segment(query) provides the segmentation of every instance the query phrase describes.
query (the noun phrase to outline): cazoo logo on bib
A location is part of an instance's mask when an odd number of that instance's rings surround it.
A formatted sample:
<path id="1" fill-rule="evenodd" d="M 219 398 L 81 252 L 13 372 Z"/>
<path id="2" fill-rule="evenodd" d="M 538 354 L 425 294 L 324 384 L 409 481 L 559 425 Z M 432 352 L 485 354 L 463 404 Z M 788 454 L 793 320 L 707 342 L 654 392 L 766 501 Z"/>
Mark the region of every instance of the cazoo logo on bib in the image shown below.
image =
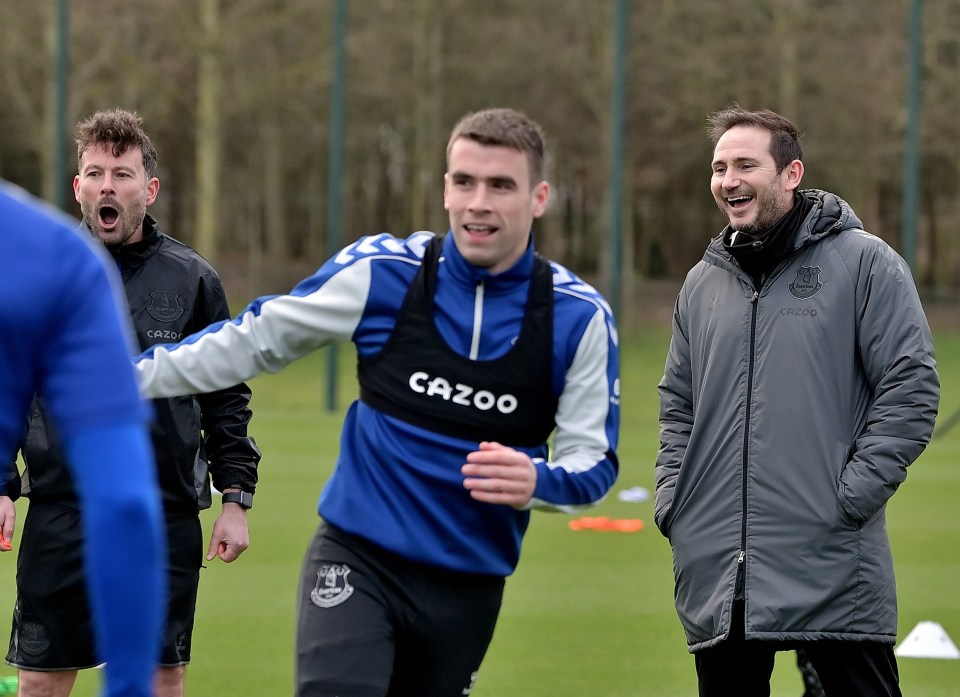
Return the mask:
<path id="1" fill-rule="evenodd" d="M 429 397 L 438 397 L 446 401 L 463 406 L 472 406 L 481 411 L 487 411 L 495 407 L 501 414 L 510 414 L 518 408 L 518 399 L 513 394 L 506 394 L 498 396 L 486 390 L 477 391 L 474 387 L 460 383 L 453 385 L 443 377 L 431 377 L 428 373 L 419 371 L 412 374 L 408 380 L 408 384 L 411 390 Z"/>

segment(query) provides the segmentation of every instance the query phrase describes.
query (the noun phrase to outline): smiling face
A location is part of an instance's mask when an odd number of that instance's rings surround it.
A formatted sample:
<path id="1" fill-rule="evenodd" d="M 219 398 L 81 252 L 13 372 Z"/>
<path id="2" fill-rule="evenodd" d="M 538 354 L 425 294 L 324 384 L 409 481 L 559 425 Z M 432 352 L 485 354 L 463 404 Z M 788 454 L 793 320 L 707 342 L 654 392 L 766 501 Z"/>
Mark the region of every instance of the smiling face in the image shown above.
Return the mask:
<path id="1" fill-rule="evenodd" d="M 731 227 L 755 237 L 761 236 L 775 225 L 793 206 L 793 195 L 802 178 L 803 166 L 799 159 L 793 160 L 778 173 L 771 149 L 771 132 L 763 128 L 740 124 L 727 130 L 716 143 L 712 165 L 711 191 L 721 211 L 727 216 Z"/>
<path id="2" fill-rule="evenodd" d="M 156 198 L 159 188 L 159 180 L 155 177 L 147 178 L 141 148 L 132 146 L 118 156 L 114 154 L 112 144 L 98 144 L 89 145 L 80 156 L 80 171 L 74 180 L 75 198 L 80 204 L 83 221 L 95 236 L 108 246 L 118 246 L 142 240 L 142 225 L 146 209 Z"/>
<path id="3" fill-rule="evenodd" d="M 444 178 L 444 207 L 449 212 L 450 227 L 458 250 L 467 261 L 492 273 L 499 273 L 511 267 L 523 254 L 527 246 L 533 221 L 545 212 L 549 197 L 549 186 L 546 181 L 532 182 L 528 154 L 510 147 L 485 145 L 468 138 L 458 138 L 452 145 L 448 158 L 448 170 Z"/>

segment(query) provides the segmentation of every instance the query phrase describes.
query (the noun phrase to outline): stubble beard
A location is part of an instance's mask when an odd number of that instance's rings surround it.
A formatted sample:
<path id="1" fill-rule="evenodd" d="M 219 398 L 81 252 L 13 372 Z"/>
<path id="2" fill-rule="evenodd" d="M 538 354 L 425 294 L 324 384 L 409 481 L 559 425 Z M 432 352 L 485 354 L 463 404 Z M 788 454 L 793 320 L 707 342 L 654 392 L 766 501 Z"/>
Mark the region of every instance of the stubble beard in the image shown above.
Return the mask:
<path id="1" fill-rule="evenodd" d="M 119 247 L 124 245 L 137 231 L 143 223 L 146 208 L 145 202 L 137 201 L 129 208 L 124 208 L 114 199 L 102 199 L 91 206 L 81 204 L 82 221 L 94 236 L 106 247 Z M 113 206 L 118 212 L 119 217 L 116 226 L 110 231 L 105 230 L 99 218 L 98 209 L 104 204 Z"/>
<path id="2" fill-rule="evenodd" d="M 757 214 L 752 221 L 738 224 L 725 210 L 731 228 L 753 239 L 759 239 L 775 226 L 792 207 L 792 203 L 787 205 L 781 205 L 774 199 L 769 201 L 763 200 L 758 196 L 755 200 L 758 210 Z"/>

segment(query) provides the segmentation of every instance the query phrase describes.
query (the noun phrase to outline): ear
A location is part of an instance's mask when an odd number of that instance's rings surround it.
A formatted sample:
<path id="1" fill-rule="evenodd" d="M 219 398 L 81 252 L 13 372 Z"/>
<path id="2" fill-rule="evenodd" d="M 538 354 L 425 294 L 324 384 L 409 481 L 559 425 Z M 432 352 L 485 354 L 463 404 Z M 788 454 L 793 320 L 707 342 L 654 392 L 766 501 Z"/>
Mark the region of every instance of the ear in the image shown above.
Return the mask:
<path id="1" fill-rule="evenodd" d="M 153 204 L 159 192 L 160 186 L 159 178 L 154 177 L 147 181 L 146 190 L 147 190 L 146 205 L 149 206 Z"/>
<path id="2" fill-rule="evenodd" d="M 802 161 L 798 159 L 788 164 L 783 171 L 783 182 L 786 191 L 793 191 L 799 187 L 804 171 L 804 167 Z"/>
<path id="3" fill-rule="evenodd" d="M 75 199 L 79 204 L 80 201 L 80 194 L 79 190 L 80 186 L 80 179 L 79 175 L 75 175 L 73 183 L 73 187 Z"/>
<path id="4" fill-rule="evenodd" d="M 533 209 L 533 218 L 540 218 L 546 211 L 549 202 L 550 192 L 550 187 L 548 182 L 544 180 L 537 184 L 533 191 L 534 206 Z"/>
<path id="5" fill-rule="evenodd" d="M 449 173 L 445 173 L 444 177 L 443 198 L 444 210 L 449 210 L 448 197 L 448 192 L 450 184 L 450 177 Z"/>

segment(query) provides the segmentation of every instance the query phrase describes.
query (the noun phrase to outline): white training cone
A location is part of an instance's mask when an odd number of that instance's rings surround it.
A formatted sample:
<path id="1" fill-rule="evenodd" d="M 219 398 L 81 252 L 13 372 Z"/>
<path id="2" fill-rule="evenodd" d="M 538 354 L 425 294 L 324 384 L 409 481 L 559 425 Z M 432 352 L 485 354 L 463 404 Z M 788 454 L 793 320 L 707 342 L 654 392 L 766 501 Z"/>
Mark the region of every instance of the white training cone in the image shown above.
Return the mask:
<path id="1" fill-rule="evenodd" d="M 932 621 L 924 621 L 919 623 L 904 639 L 895 650 L 896 655 L 902 657 L 934 658 L 947 659 L 960 659 L 960 651 L 940 624 Z"/>

